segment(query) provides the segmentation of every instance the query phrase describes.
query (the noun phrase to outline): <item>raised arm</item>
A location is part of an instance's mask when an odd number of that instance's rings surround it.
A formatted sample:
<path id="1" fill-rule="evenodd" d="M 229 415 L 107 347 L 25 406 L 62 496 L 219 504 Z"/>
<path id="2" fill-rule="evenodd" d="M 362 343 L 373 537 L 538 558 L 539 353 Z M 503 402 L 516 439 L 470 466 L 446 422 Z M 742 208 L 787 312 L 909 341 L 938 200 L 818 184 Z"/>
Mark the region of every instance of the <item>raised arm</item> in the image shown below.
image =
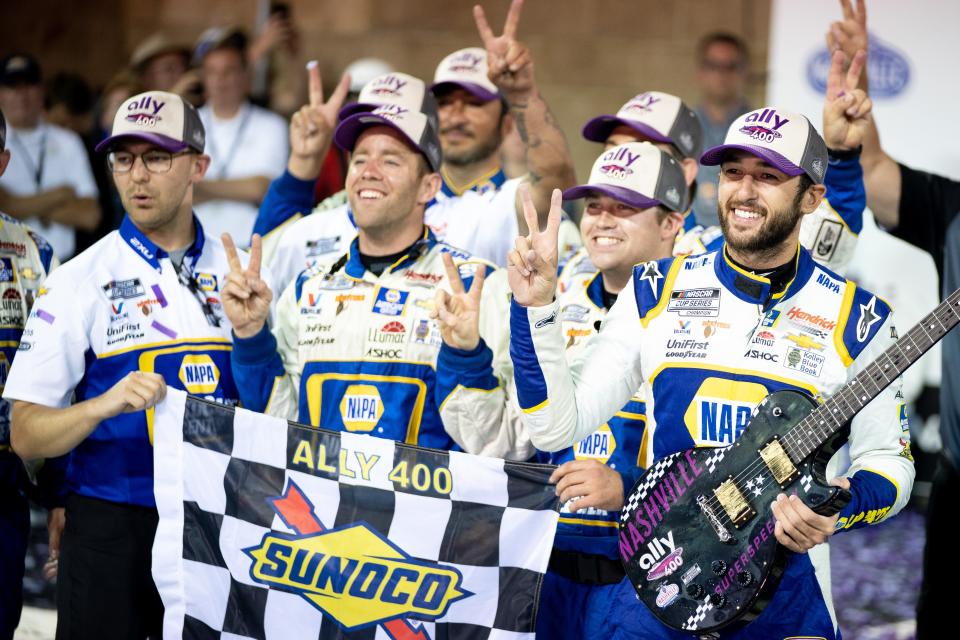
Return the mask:
<path id="1" fill-rule="evenodd" d="M 528 174 L 525 179 L 530 183 L 533 202 L 538 212 L 545 212 L 537 218 L 541 228 L 546 224 L 552 190 L 573 186 L 575 179 L 573 162 L 564 134 L 536 85 L 532 55 L 527 47 L 516 38 L 523 0 L 512 0 L 501 36 L 496 36 L 488 24 L 483 8 L 478 5 L 474 7 L 474 16 L 477 28 L 487 53 L 489 78 L 499 88 L 509 107 L 509 111 L 525 148 L 525 157 Z M 527 233 L 527 223 L 523 214 L 522 203 L 518 195 L 516 206 L 518 227 L 522 236 Z"/>

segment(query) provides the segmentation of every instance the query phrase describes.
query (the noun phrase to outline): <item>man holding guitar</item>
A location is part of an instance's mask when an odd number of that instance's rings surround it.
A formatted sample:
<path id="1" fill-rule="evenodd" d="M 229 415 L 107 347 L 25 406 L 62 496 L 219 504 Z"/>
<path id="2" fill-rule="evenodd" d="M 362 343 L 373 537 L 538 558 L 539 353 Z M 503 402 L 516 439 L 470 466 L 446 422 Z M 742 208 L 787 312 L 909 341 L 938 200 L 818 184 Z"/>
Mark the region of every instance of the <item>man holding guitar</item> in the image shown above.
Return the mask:
<path id="1" fill-rule="evenodd" d="M 702 256 L 651 261 L 637 266 L 600 330 L 580 356 L 567 365 L 556 292 L 558 198 L 554 199 L 547 228 L 518 239 L 507 270 L 513 295 L 511 315 L 511 346 L 518 400 L 533 444 L 542 450 L 559 450 L 580 441 L 615 414 L 641 388 L 646 396 L 646 445 L 663 480 L 646 501 L 635 499 L 660 481 L 648 472 L 627 504 L 621 523 L 620 554 L 642 598 L 642 587 L 655 590 L 656 601 L 645 602 L 661 621 L 680 620 L 673 628 L 703 633 L 756 617 L 750 625 L 726 627 L 721 634 L 744 638 L 838 637 L 830 600 L 828 550 L 820 544 L 836 531 L 881 522 L 898 512 L 909 499 L 914 473 L 897 380 L 881 391 L 857 390 L 847 402 L 850 416 L 866 404 L 850 425 L 829 425 L 844 438 L 849 433 L 851 466 L 830 484 L 797 451 L 829 432 L 823 420 L 801 433 L 769 434 L 752 452 L 758 461 L 715 481 L 716 489 L 698 494 L 695 484 L 710 479 L 724 456 L 735 459 L 742 433 L 756 438 L 761 425 L 746 426 L 770 393 L 787 390 L 824 398 L 848 393 L 845 385 L 896 340 L 891 309 L 879 298 L 816 263 L 799 245 L 800 221 L 822 202 L 828 157 L 857 157 L 871 103 L 856 87 L 865 55 L 858 54 L 844 78 L 842 53 L 836 53 L 832 64 L 824 113 L 825 142 L 805 117 L 773 108 L 750 111 L 732 124 L 724 144 L 706 152 L 700 162 L 721 165 L 718 211 L 726 247 Z M 753 561 L 769 537 L 793 552 L 777 569 Z M 732 549 L 743 537 L 744 549 L 713 562 L 697 562 L 697 547 L 719 541 Z M 650 637 L 681 637 L 645 611 L 631 612 Z M 659 527 L 671 511 L 690 516 L 670 530 Z M 699 455 L 672 456 L 692 447 L 728 447 Z M 791 414 L 796 406 L 776 406 L 772 415 Z M 839 443 L 834 439 L 820 448 L 827 456 Z M 760 593 L 738 604 L 737 598 L 750 589 Z"/>

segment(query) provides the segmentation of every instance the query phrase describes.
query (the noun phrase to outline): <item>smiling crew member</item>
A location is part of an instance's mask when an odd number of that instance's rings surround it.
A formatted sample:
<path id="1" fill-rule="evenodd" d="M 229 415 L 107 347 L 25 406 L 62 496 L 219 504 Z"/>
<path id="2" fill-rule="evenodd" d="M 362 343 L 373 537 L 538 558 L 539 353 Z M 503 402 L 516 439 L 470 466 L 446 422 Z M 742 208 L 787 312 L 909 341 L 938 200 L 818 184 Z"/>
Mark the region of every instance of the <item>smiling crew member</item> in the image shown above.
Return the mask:
<path id="1" fill-rule="evenodd" d="M 758 403 L 770 393 L 786 388 L 829 397 L 887 348 L 896 334 L 890 309 L 882 300 L 816 263 L 799 243 L 801 218 L 815 211 L 823 197 L 827 149 L 821 137 L 805 117 L 770 107 L 745 114 L 731 125 L 723 145 L 706 151 L 701 162 L 720 165 L 719 200 L 725 247 L 701 256 L 670 258 L 638 265 L 599 330 L 579 358 L 568 365 L 556 291 L 556 237 L 550 230 L 519 239 L 508 270 L 513 297 L 511 313 L 511 352 L 523 422 L 536 447 L 557 451 L 575 444 L 613 417 L 641 386 L 646 400 L 646 463 L 694 446 L 722 446 L 734 443 Z M 828 549 L 823 543 L 835 532 L 882 522 L 898 512 L 908 501 L 914 476 L 907 426 L 899 422 L 898 380 L 869 403 L 852 422 L 849 438 L 851 466 L 832 481 L 851 491 L 852 501 L 832 518 L 816 514 L 794 496 L 780 495 L 772 508 L 776 539 L 792 552 L 782 582 L 764 612 L 745 628 L 721 631 L 721 637 L 758 638 L 798 636 L 838 637 L 830 595 Z M 830 146 L 841 151 L 859 146 L 866 119 L 831 119 Z M 632 620 L 651 638 L 687 637 L 665 628 L 644 609 L 630 609 Z M 866 100 L 862 93 L 841 97 L 842 83 L 834 77 L 828 90 L 828 108 L 842 113 L 850 102 Z M 749 127 L 768 116 L 779 124 L 780 138 L 757 138 Z M 695 543 L 698 527 L 671 532 L 675 548 Z M 558 206 L 549 215 L 559 218 Z"/>

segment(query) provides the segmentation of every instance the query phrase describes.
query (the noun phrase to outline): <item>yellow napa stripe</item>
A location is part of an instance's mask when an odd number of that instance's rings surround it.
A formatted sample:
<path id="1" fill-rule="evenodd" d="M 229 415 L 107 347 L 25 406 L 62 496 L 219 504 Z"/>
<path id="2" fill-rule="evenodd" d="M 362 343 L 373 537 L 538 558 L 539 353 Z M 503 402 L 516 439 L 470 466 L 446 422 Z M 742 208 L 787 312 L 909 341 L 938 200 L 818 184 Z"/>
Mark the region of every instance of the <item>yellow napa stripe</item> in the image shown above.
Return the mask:
<path id="1" fill-rule="evenodd" d="M 113 351 L 100 354 L 97 354 L 97 359 L 103 359 L 135 351 L 152 349 L 175 345 L 188 345 L 195 346 L 205 344 L 224 344 L 233 345 L 230 339 L 218 337 L 210 337 L 208 338 L 200 338 L 178 339 L 157 342 L 138 345 L 134 345 Z"/>
<path id="2" fill-rule="evenodd" d="M 618 524 L 619 523 L 611 521 L 591 520 L 561 516 L 558 521 L 559 523 L 575 525 L 580 525 L 617 528 Z"/>
<path id="3" fill-rule="evenodd" d="M 148 351 L 140 355 L 138 363 L 138 369 L 145 372 L 156 373 L 154 367 L 156 359 L 161 356 L 186 351 L 194 351 L 201 347 L 206 351 L 232 351 L 232 344 L 228 342 L 226 345 L 201 345 L 191 344 L 176 346 Z M 154 417 L 155 409 L 152 407 L 145 411 L 147 423 L 149 443 L 153 446 L 154 438 L 153 432 L 154 426 Z M 219 386 L 219 379 L 216 384 Z"/>
<path id="4" fill-rule="evenodd" d="M 726 244 L 723 245 L 723 258 L 729 267 L 741 275 L 749 279 L 769 285 L 770 281 L 768 278 L 754 274 L 739 267 L 729 257 Z"/>
<path id="5" fill-rule="evenodd" d="M 774 293 L 771 297 L 778 300 L 782 298 L 789 289 L 795 280 L 798 272 L 798 266 L 800 253 L 799 250 L 799 242 L 798 244 L 798 249 L 795 260 L 794 269 L 794 274 L 793 276 L 783 289 L 783 290 L 778 293 Z"/>
<path id="6" fill-rule="evenodd" d="M 849 353 L 843 340 L 843 334 L 848 323 L 856 288 L 856 284 L 852 281 L 848 281 L 846 286 L 841 304 L 840 314 L 833 335 L 835 349 L 840 356 L 845 367 L 849 367 L 852 364 L 853 360 Z"/>
<path id="7" fill-rule="evenodd" d="M 842 225 L 853 237 L 857 238 L 860 235 L 852 231 L 852 230 L 839 213 L 834 209 L 830 203 L 828 198 L 825 197 L 822 202 L 831 213 L 835 216 L 837 221 L 841 223 Z"/>
<path id="8" fill-rule="evenodd" d="M 285 221 L 262 236 L 262 240 L 266 241 L 281 233 L 293 223 L 302 218 L 304 214 L 297 212 Z"/>
<path id="9" fill-rule="evenodd" d="M 649 383 L 652 387 L 657 376 L 667 369 L 696 369 L 741 375 L 746 375 L 763 379 L 769 379 L 807 390 L 812 396 L 816 396 L 819 392 L 817 388 L 807 383 L 787 377 L 760 371 L 717 365 L 686 363 L 666 363 L 657 368 L 649 379 Z"/>
<path id="10" fill-rule="evenodd" d="M 474 187 L 488 181 L 500 171 L 501 167 L 498 165 L 486 174 L 484 174 L 463 186 L 456 186 L 442 167 L 440 172 L 444 182 L 456 196 L 460 196 Z"/>
<path id="11" fill-rule="evenodd" d="M 650 322 L 660 314 L 668 305 L 675 281 L 681 266 L 685 261 L 686 257 L 680 258 L 679 257 L 674 259 L 673 263 L 666 276 L 662 291 L 661 297 L 656 306 L 649 311 L 644 317 L 640 318 L 641 325 L 646 329 Z"/>
<path id="12" fill-rule="evenodd" d="M 522 411 L 529 414 L 534 413 L 546 407 L 549 402 L 549 397 L 540 403 L 532 407 L 528 408 L 523 408 Z"/>
<path id="13" fill-rule="evenodd" d="M 896 491 L 896 495 L 894 503 L 895 505 L 899 500 L 901 490 L 899 485 L 897 481 L 889 475 L 885 473 L 875 469 L 865 467 L 861 470 L 876 474 L 884 478 L 890 482 L 895 487 Z M 891 504 L 890 507 L 894 507 Z"/>

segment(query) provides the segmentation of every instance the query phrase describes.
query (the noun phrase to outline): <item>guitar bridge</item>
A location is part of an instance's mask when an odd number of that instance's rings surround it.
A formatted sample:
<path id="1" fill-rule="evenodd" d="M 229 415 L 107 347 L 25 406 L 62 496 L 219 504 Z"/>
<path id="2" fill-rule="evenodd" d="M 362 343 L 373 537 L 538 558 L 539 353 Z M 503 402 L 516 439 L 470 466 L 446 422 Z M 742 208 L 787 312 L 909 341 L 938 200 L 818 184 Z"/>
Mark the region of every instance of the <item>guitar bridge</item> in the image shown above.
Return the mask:
<path id="1" fill-rule="evenodd" d="M 772 474 L 774 479 L 782 488 L 788 485 L 799 476 L 799 472 L 779 441 L 776 437 L 759 450 L 759 454 Z"/>
<path id="2" fill-rule="evenodd" d="M 744 495 L 736 485 L 731 475 L 727 480 L 720 484 L 714 491 L 715 496 L 729 518 L 738 529 L 751 520 L 756 514 L 756 512 L 749 503 Z"/>
<path id="3" fill-rule="evenodd" d="M 698 495 L 696 499 L 698 505 L 708 520 L 715 532 L 721 542 L 725 543 L 729 543 L 734 539 L 729 532 L 723 525 L 703 495 Z"/>

